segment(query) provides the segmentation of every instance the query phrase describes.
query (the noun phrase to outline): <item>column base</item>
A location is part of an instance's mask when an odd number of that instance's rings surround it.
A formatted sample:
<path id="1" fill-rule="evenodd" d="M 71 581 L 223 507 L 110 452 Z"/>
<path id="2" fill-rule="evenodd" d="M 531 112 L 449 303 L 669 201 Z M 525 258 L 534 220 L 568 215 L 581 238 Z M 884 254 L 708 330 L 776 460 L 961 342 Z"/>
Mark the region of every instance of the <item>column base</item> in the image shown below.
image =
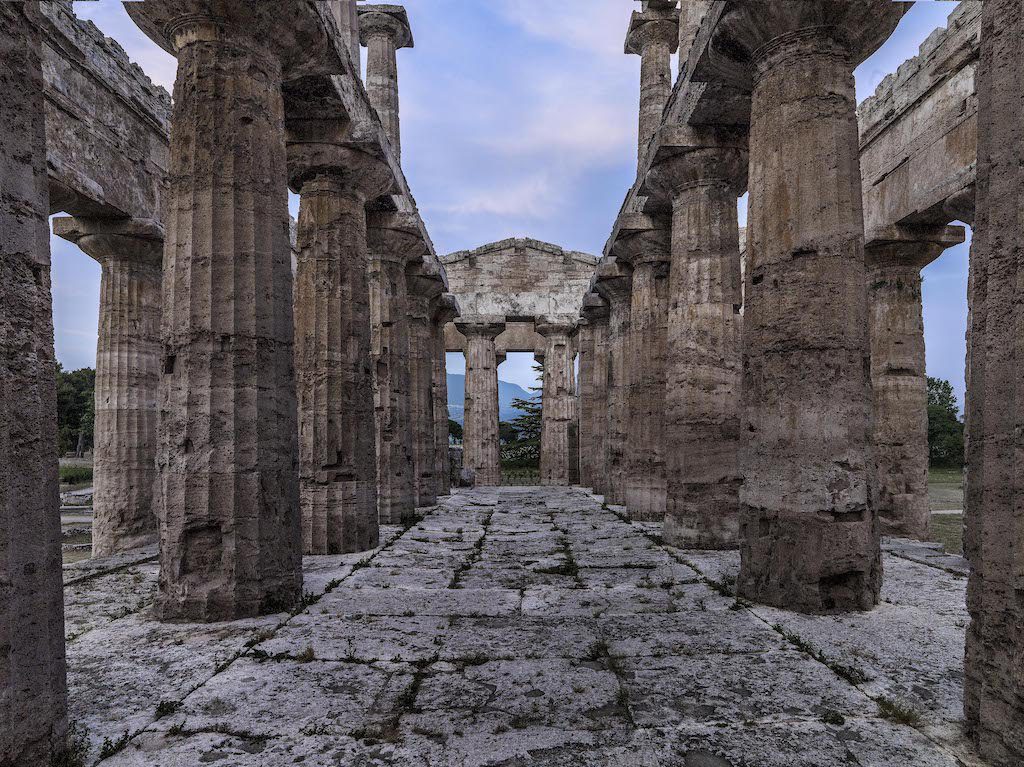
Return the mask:
<path id="1" fill-rule="evenodd" d="M 665 520 L 667 496 L 667 488 L 664 480 L 650 479 L 641 484 L 637 482 L 627 483 L 624 500 L 630 518 L 635 521 L 648 521 L 659 522 Z"/>
<path id="2" fill-rule="evenodd" d="M 702 488 L 703 496 L 699 502 L 688 504 L 683 508 L 666 512 L 663 533 L 664 542 L 676 548 L 702 550 L 734 550 L 739 548 L 739 518 L 737 497 L 738 483 L 732 483 L 732 487 L 716 493 L 714 487 Z"/>
<path id="3" fill-rule="evenodd" d="M 376 548 L 379 544 L 379 526 L 377 515 L 375 484 L 368 482 L 347 481 L 322 484 L 303 480 L 300 487 L 304 537 L 303 550 L 304 555 L 331 555 L 361 552 Z"/>

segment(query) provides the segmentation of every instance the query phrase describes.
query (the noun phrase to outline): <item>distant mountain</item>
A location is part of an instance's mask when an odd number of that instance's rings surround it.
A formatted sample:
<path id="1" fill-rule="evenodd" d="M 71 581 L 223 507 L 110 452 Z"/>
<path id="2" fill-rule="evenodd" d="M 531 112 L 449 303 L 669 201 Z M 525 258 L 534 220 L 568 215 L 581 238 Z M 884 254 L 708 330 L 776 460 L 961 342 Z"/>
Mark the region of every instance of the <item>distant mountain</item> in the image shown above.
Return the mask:
<path id="1" fill-rule="evenodd" d="M 512 400 L 517 399 L 529 399 L 535 396 L 539 396 L 539 392 L 531 392 L 515 384 L 499 380 L 498 384 L 499 394 L 499 420 L 504 421 L 510 421 L 522 413 L 512 406 Z M 449 414 L 450 418 L 460 423 L 464 423 L 464 408 L 465 376 L 460 374 L 448 374 L 447 377 Z"/>

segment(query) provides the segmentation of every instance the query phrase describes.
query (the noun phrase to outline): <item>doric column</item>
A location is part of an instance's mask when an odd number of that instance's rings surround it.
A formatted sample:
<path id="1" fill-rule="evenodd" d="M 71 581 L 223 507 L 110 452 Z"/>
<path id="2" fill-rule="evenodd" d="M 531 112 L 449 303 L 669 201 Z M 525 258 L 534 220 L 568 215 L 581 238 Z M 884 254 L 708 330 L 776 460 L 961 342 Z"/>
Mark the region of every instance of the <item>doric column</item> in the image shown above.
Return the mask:
<path id="1" fill-rule="evenodd" d="M 641 55 L 640 109 L 639 124 L 639 164 L 642 165 L 650 143 L 662 122 L 664 110 L 672 91 L 671 55 L 677 50 L 679 41 L 678 35 L 679 13 L 675 0 L 656 0 L 644 4 L 643 11 L 633 11 L 625 46 L 625 53 Z"/>
<path id="2" fill-rule="evenodd" d="M 853 68 L 889 35 L 906 8 L 889 0 L 865 0 L 853 3 L 783 0 L 770 3 L 734 4 L 720 28 L 735 31 L 728 38 L 751 63 L 752 103 L 750 126 L 750 210 L 744 322 L 743 420 L 741 424 L 741 568 L 737 590 L 746 598 L 799 611 L 814 612 L 868 609 L 877 603 L 881 577 L 880 539 L 869 496 L 872 460 L 870 439 L 871 403 L 862 198 Z"/>
<path id="3" fill-rule="evenodd" d="M 632 283 L 632 271 L 628 264 L 620 263 L 617 259 L 605 257 L 597 266 L 595 282 L 595 289 L 609 305 L 608 340 L 608 385 L 607 483 L 604 494 L 607 502 L 621 506 L 626 498 L 627 444 L 629 429 L 628 389 L 631 377 L 629 353 Z"/>
<path id="4" fill-rule="evenodd" d="M 582 312 L 586 325 L 582 327 L 579 369 L 580 383 L 580 426 L 581 484 L 599 494 L 605 494 L 608 476 L 607 445 L 609 417 L 609 345 L 608 340 L 609 304 L 594 291 L 585 295 Z"/>
<path id="5" fill-rule="evenodd" d="M 390 212 L 374 212 L 369 217 L 372 356 L 375 362 L 374 391 L 377 438 L 378 508 L 380 523 L 400 526 L 415 517 L 416 500 L 411 411 L 410 329 L 406 269 L 407 262 L 422 257 L 426 247 L 419 229 L 408 215 Z"/>
<path id="6" fill-rule="evenodd" d="M 396 155 L 401 157 L 397 49 L 415 46 L 407 14 L 403 7 L 395 5 L 359 5 L 359 30 L 361 42 L 368 50 L 365 81 L 371 105 L 375 108 Z"/>
<path id="7" fill-rule="evenodd" d="M 58 480 L 55 372 L 48 223 L 49 205 L 38 5 L 34 3 L 0 3 L 0 205 L 0 544 L 0 763 L 17 767 L 57 764 L 68 733 Z"/>
<path id="8" fill-rule="evenodd" d="M 163 230 L 153 222 L 122 220 L 61 218 L 54 221 L 54 233 L 74 243 L 102 265 L 95 391 L 94 487 L 92 549 L 93 557 L 103 557 L 156 542 L 159 534 L 154 503 L 161 347 L 160 338 L 162 287 Z"/>
<path id="9" fill-rule="evenodd" d="M 642 216 L 633 230 L 625 230 L 616 246 L 616 252 L 633 266 L 627 362 L 629 372 L 627 415 L 628 429 L 626 452 L 625 504 L 631 517 L 638 520 L 659 521 L 664 520 L 666 499 L 666 479 L 664 457 L 665 415 L 665 369 L 670 231 L 668 227 L 660 228 L 654 220 Z"/>
<path id="10" fill-rule="evenodd" d="M 293 286 L 289 234 L 281 47 L 291 37 L 280 33 L 269 9 L 183 1 L 140 5 L 131 11 L 155 30 L 165 30 L 178 59 L 171 128 L 171 164 L 167 201 L 163 314 L 164 349 L 158 467 L 161 561 L 157 615 L 165 620 L 221 621 L 280 611 L 299 601 L 302 581 L 294 356 Z"/>
<path id="11" fill-rule="evenodd" d="M 951 227 L 896 228 L 872 234 L 865 247 L 866 256 L 871 350 L 871 372 L 874 407 L 874 432 L 875 471 L 873 485 L 873 502 L 883 534 L 926 539 L 929 531 L 927 382 L 922 304 L 922 269 L 941 255 L 944 250 L 965 240 L 963 229 Z"/>
<path id="12" fill-rule="evenodd" d="M 1011 0 L 987 0 L 982 13 L 981 54 L 978 79 L 979 131 L 976 229 L 972 248 L 967 410 L 967 473 L 965 550 L 971 565 L 967 599 L 972 621 L 968 629 L 965 671 L 965 713 L 968 727 L 984 758 L 995 767 L 1009 767 L 1024 762 L 1024 581 L 1024 470 L 1024 403 L 1020 386 L 1024 369 L 1024 295 L 1021 254 L 1024 231 L 1020 210 L 1024 209 L 1024 148 L 1020 134 L 1024 111 L 1020 85 L 1024 70 L 1020 53 L 1024 30 L 1024 7 Z"/>
<path id="13" fill-rule="evenodd" d="M 739 435 L 741 374 L 741 278 L 737 198 L 746 181 L 745 136 L 711 130 L 691 131 L 671 142 L 664 135 L 660 150 L 668 155 L 658 159 L 647 179 L 649 186 L 671 202 L 673 208 L 670 283 L 667 322 L 665 465 L 667 490 L 664 536 L 667 543 L 685 549 L 721 549 L 738 547 L 739 517 Z"/>
<path id="14" fill-rule="evenodd" d="M 572 348 L 570 342 L 570 335 L 573 329 L 572 323 L 545 318 L 536 322 L 536 331 L 545 338 L 545 345 L 542 400 L 542 421 L 540 467 L 540 480 L 543 485 L 569 486 L 570 482 L 570 433 L 574 420 L 575 391 Z"/>
<path id="15" fill-rule="evenodd" d="M 377 157 L 345 146 L 304 141 L 287 145 L 292 188 L 301 195 L 297 237 L 298 257 L 295 296 L 296 375 L 299 419 L 300 495 L 304 554 L 339 554 L 368 550 L 379 545 L 376 478 L 373 373 L 370 352 L 370 308 L 366 203 L 388 189 L 393 180 L 389 167 Z"/>
<path id="16" fill-rule="evenodd" d="M 451 469 L 449 453 L 449 421 L 445 329 L 446 325 L 459 316 L 458 303 L 454 295 L 447 293 L 440 296 L 434 307 L 432 322 L 433 364 L 432 368 L 434 407 L 434 426 L 435 476 L 436 492 L 438 496 L 449 495 L 451 488 Z"/>
<path id="17" fill-rule="evenodd" d="M 408 313 L 410 324 L 410 353 L 408 361 L 411 381 L 411 423 L 413 438 L 413 458 L 417 508 L 437 505 L 437 491 L 435 449 L 435 424 L 433 382 L 435 340 L 432 325 L 434 303 L 445 290 L 437 261 L 431 257 L 420 259 L 409 266 L 407 271 Z"/>
<path id="18" fill-rule="evenodd" d="M 696 35 L 704 16 L 710 8 L 711 0 L 681 0 L 680 11 L 679 36 L 679 49 L 681 61 L 685 62 Z"/>
<path id="19" fill-rule="evenodd" d="M 505 328 L 504 319 L 496 317 L 465 318 L 455 324 L 467 340 L 464 421 L 463 466 L 475 472 L 477 486 L 498 486 L 501 482 L 498 385 L 497 370 L 498 363 L 494 340 Z"/>

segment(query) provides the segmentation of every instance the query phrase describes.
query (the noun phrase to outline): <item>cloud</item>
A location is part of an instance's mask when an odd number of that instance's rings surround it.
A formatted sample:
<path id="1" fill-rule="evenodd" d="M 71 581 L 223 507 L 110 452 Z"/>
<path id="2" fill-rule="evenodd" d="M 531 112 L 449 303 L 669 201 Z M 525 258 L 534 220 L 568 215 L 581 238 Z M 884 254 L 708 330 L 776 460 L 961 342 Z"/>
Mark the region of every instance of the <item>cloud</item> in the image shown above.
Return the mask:
<path id="1" fill-rule="evenodd" d="M 517 26 L 531 36 L 604 57 L 612 58 L 623 55 L 624 42 L 631 12 L 638 6 L 622 0 L 560 0 L 556 3 L 545 0 L 503 0 L 495 4 L 495 9 L 507 23 Z"/>

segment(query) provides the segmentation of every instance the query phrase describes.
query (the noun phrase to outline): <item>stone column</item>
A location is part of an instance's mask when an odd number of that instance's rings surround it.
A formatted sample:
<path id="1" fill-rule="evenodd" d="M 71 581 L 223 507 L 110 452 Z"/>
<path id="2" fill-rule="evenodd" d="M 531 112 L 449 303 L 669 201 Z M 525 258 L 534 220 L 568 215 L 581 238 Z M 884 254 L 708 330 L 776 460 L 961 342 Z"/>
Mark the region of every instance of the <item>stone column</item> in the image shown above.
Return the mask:
<path id="1" fill-rule="evenodd" d="M 418 227 L 404 213 L 376 212 L 369 215 L 369 233 L 371 256 L 371 291 L 372 353 L 375 364 L 374 388 L 376 409 L 377 453 L 379 493 L 378 506 L 380 522 L 384 524 L 401 525 L 416 517 L 416 500 L 411 401 L 410 332 L 406 267 L 409 262 L 421 257 L 426 247 Z"/>
<path id="2" fill-rule="evenodd" d="M 178 59 L 171 129 L 171 159 L 166 226 L 160 443 L 158 450 L 158 502 L 161 526 L 161 564 L 156 613 L 163 620 L 223 621 L 282 611 L 299 601 L 302 585 L 292 287 L 281 59 L 256 18 L 230 22 L 205 16 L 189 3 L 139 4 L 138 14 L 153 13 L 160 28 L 168 30 Z"/>
<path id="3" fill-rule="evenodd" d="M 752 63 L 752 107 L 750 127 L 750 211 L 744 323 L 743 420 L 741 426 L 741 568 L 737 590 L 745 598 L 798 611 L 817 612 L 870 609 L 877 602 L 881 579 L 880 536 L 869 496 L 871 466 L 871 398 L 861 182 L 853 68 L 889 35 L 906 8 L 889 0 L 864 0 L 845 4 L 782 0 L 768 4 L 736 5 L 722 29 L 741 30 L 729 38 Z M 820 24 L 827 11 L 831 25 Z"/>
<path id="4" fill-rule="evenodd" d="M 967 413 L 967 477 L 965 550 L 971 566 L 967 597 L 971 620 L 967 635 L 965 675 L 965 710 L 968 727 L 984 758 L 995 767 L 1009 767 L 1024 762 L 1024 568 L 1024 475 L 1021 465 L 1024 443 L 1024 405 L 1021 398 L 1021 376 L 1024 369 L 1021 243 L 1024 239 L 1021 211 L 1024 206 L 1024 147 L 1020 139 L 1020 127 L 1024 122 L 1024 102 L 1021 97 L 1022 62 L 1019 49 L 1024 33 L 1024 7 L 1010 0 L 988 0 L 983 9 L 978 83 L 979 125 L 977 224 L 972 248 Z"/>
<path id="5" fill-rule="evenodd" d="M 446 293 L 440 297 L 435 306 L 432 321 L 433 365 L 432 370 L 433 381 L 434 415 L 435 482 L 437 496 L 450 495 L 451 485 L 451 472 L 449 448 L 449 423 L 446 349 L 444 332 L 446 325 L 459 316 L 459 307 L 454 295 Z"/>
<path id="6" fill-rule="evenodd" d="M 873 485 L 873 502 L 883 534 L 927 540 L 930 522 L 927 478 L 929 467 L 926 364 L 922 308 L 922 269 L 941 255 L 944 250 L 965 240 L 963 228 L 934 227 L 927 229 L 896 228 L 874 234 L 865 247 L 866 256 L 871 348 L 871 370 L 874 407 L 874 429 L 875 471 Z"/>
<path id="7" fill-rule="evenodd" d="M 640 109 L 639 124 L 639 164 L 642 165 L 650 143 L 662 122 L 664 110 L 672 91 L 671 55 L 677 50 L 679 41 L 679 11 L 675 1 L 656 0 L 647 3 L 641 12 L 633 12 L 625 46 L 625 54 L 641 55 Z"/>
<path id="8" fill-rule="evenodd" d="M 477 486 L 498 486 L 501 482 L 498 385 L 497 370 L 498 363 L 494 340 L 505 328 L 504 320 L 497 317 L 464 318 L 455 324 L 467 340 L 464 420 L 463 465 L 474 472 Z"/>
<path id="9" fill-rule="evenodd" d="M 572 347 L 569 339 L 573 329 L 572 323 L 543 319 L 536 324 L 536 331 L 545 338 L 545 345 L 542 400 L 542 422 L 540 468 L 541 485 L 570 486 L 570 434 L 574 419 L 575 390 Z"/>
<path id="10" fill-rule="evenodd" d="M 154 503 L 161 348 L 160 337 L 162 286 L 163 230 L 153 222 L 63 218 L 54 220 L 54 233 L 75 243 L 102 266 L 95 391 L 94 512 L 92 531 L 92 556 L 104 557 L 156 542 L 159 534 Z"/>
<path id="11" fill-rule="evenodd" d="M 626 234 L 615 247 L 633 266 L 628 353 L 625 358 L 630 374 L 627 395 L 628 434 L 626 448 L 625 504 L 630 516 L 635 520 L 660 521 L 664 519 L 666 504 L 666 482 L 664 449 L 665 427 L 665 377 L 669 249 L 670 231 L 666 228 L 645 228 Z"/>
<path id="12" fill-rule="evenodd" d="M 432 327 L 433 303 L 445 291 L 437 261 L 422 259 L 411 264 L 407 272 L 408 314 L 410 325 L 410 353 L 408 361 L 411 381 L 411 423 L 413 438 L 413 458 L 417 507 L 435 506 L 437 502 L 437 483 L 435 475 L 435 440 L 433 378 L 435 341 Z"/>
<path id="13" fill-rule="evenodd" d="M 401 157 L 397 49 L 415 46 L 407 14 L 403 7 L 395 5 L 359 5 L 359 30 L 361 42 L 368 50 L 365 81 L 371 105 L 375 108 L 388 138 L 397 157 Z"/>
<path id="14" fill-rule="evenodd" d="M 609 417 L 609 359 L 608 338 L 609 306 L 597 293 L 588 293 L 584 300 L 582 313 L 587 322 L 580 354 L 580 427 L 581 485 L 592 488 L 595 493 L 605 495 L 608 483 L 608 463 L 607 448 Z"/>
<path id="15" fill-rule="evenodd" d="M 679 50 L 681 61 L 685 62 L 703 19 L 709 9 L 711 4 L 710 0 L 681 0 L 679 31 Z M 680 70 L 682 70 L 683 63 L 680 63 Z"/>
<path id="16" fill-rule="evenodd" d="M 55 763 L 64 749 L 67 730 L 67 705 L 58 480 L 55 372 L 48 223 L 49 206 L 38 6 L 34 3 L 0 3 L 0 202 L 0 433 L 0 648 L 0 763 L 14 767 L 33 767 Z"/>
<path id="17" fill-rule="evenodd" d="M 673 205 L 670 289 L 668 308 L 665 417 L 665 464 L 667 491 L 664 537 L 667 543 L 684 549 L 725 549 L 738 547 L 740 474 L 739 465 L 741 366 L 741 280 L 737 197 L 746 180 L 745 136 L 719 131 L 692 131 L 686 140 L 667 150 L 669 155 L 652 167 L 647 183 Z"/>
<path id="18" fill-rule="evenodd" d="M 628 390 L 630 382 L 630 369 L 628 360 L 631 310 L 632 274 L 628 264 L 619 263 L 616 258 L 604 258 L 599 264 L 596 272 L 595 289 L 609 305 L 608 338 L 608 380 L 607 480 L 604 494 L 607 502 L 621 506 L 626 498 L 627 444 L 629 430 L 628 415 Z"/>
<path id="19" fill-rule="evenodd" d="M 297 236 L 298 258 L 295 297 L 295 349 L 300 451 L 300 500 L 302 516 L 303 550 L 305 554 L 343 554 L 376 548 L 379 540 L 372 363 L 370 353 L 369 263 L 365 204 L 387 190 L 393 181 L 391 170 L 378 158 L 345 146 L 304 142 L 287 145 L 292 188 L 301 194 Z"/>

